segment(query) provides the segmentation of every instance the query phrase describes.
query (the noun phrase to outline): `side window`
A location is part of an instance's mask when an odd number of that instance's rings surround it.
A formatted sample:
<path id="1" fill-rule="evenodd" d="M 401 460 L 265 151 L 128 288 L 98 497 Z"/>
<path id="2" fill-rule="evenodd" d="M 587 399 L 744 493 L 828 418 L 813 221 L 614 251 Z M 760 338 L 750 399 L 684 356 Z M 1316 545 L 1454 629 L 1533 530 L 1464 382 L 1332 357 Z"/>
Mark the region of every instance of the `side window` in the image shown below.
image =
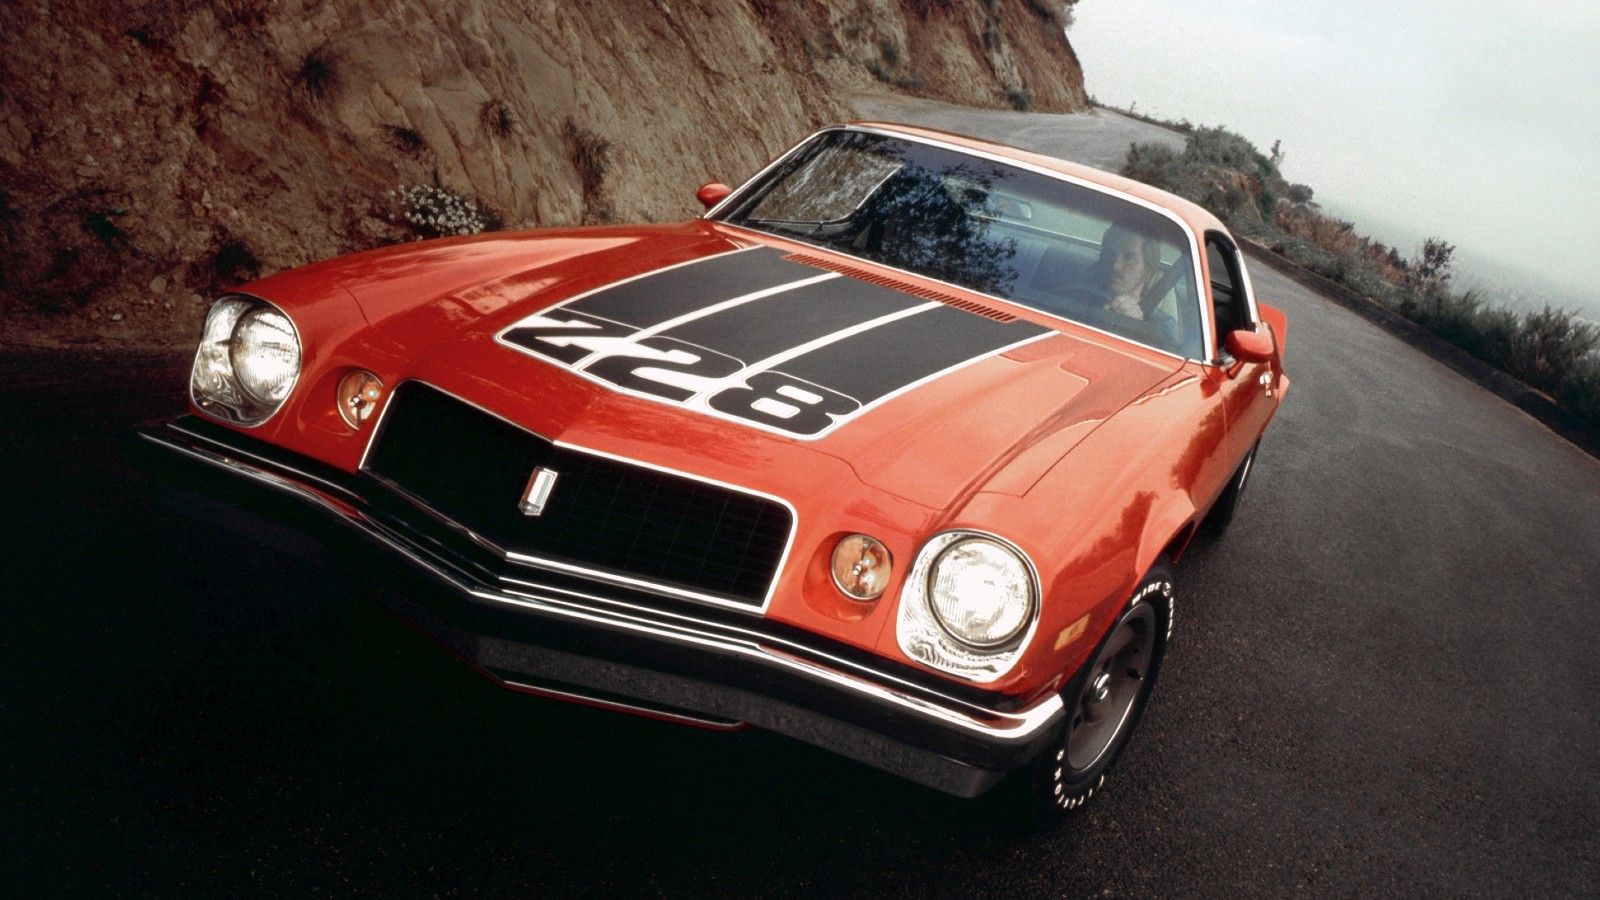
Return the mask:
<path id="1" fill-rule="evenodd" d="M 1239 270 L 1236 251 L 1230 242 L 1216 234 L 1209 234 L 1206 241 L 1211 294 L 1218 345 L 1230 331 L 1252 327 L 1248 304 L 1240 287 Z"/>

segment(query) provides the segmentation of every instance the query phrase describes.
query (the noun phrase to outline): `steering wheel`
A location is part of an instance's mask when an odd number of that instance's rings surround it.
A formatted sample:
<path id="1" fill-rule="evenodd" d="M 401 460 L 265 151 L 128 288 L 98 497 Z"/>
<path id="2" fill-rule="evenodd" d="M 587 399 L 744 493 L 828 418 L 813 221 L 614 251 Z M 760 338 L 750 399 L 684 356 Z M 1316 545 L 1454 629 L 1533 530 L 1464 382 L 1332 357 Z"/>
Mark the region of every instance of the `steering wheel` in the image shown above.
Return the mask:
<path id="1" fill-rule="evenodd" d="M 1091 285 L 1076 284 L 1066 287 L 1060 294 L 1062 305 L 1075 311 L 1099 311 L 1107 308 L 1111 300 L 1110 294 L 1102 289 Z"/>
<path id="2" fill-rule="evenodd" d="M 1162 346 L 1166 341 L 1166 336 L 1143 319 L 1127 316 L 1110 308 L 1111 297 L 1109 292 L 1091 285 L 1078 284 L 1064 289 L 1061 294 L 1067 317 L 1084 324 L 1136 339 L 1154 346 Z"/>

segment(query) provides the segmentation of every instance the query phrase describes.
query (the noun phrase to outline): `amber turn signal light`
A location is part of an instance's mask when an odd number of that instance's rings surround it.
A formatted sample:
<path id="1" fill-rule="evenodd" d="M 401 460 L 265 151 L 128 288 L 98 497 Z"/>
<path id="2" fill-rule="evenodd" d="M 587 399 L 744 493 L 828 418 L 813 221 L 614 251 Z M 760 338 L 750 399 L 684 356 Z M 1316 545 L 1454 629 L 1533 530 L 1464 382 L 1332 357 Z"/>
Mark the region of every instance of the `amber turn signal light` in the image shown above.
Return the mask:
<path id="1" fill-rule="evenodd" d="M 383 384 L 377 376 L 364 370 L 355 370 L 346 375 L 338 385 L 336 405 L 341 416 L 350 427 L 358 429 L 370 418 L 383 394 Z"/>
<path id="2" fill-rule="evenodd" d="M 834 583 L 845 594 L 855 600 L 866 601 L 878 598 L 887 587 L 892 569 L 892 559 L 886 547 L 878 540 L 862 534 L 851 534 L 839 541 L 832 555 L 831 572 Z"/>

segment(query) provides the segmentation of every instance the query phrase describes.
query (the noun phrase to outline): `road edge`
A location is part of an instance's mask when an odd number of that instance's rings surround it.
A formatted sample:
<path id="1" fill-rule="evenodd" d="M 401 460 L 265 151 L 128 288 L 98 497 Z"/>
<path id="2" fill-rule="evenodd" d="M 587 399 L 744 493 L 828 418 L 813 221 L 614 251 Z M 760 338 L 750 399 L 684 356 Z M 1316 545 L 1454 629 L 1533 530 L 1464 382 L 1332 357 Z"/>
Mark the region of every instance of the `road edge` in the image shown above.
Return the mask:
<path id="1" fill-rule="evenodd" d="M 1588 433 L 1549 397 L 1508 374 L 1475 357 L 1384 305 L 1286 258 L 1266 246 L 1248 238 L 1242 238 L 1240 242 L 1247 255 L 1357 315 L 1511 404 L 1538 421 L 1551 431 L 1596 459 L 1600 459 L 1600 439 Z"/>

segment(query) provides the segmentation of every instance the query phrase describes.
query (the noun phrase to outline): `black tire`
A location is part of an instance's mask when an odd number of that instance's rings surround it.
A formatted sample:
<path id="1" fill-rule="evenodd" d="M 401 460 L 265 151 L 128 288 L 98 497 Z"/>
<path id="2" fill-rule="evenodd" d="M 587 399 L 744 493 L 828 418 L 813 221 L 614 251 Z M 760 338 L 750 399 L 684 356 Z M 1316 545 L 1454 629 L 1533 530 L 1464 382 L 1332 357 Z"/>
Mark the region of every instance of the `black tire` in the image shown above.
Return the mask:
<path id="1" fill-rule="evenodd" d="M 1247 484 L 1259 446 L 1259 440 L 1251 449 L 1231 478 L 1222 493 L 1214 504 L 1204 523 L 1204 529 L 1208 536 L 1214 538 L 1220 536 L 1232 521 L 1240 498 Z"/>
<path id="2" fill-rule="evenodd" d="M 1039 819 L 1053 822 L 1082 807 L 1099 790 L 1138 723 L 1156 681 L 1172 627 L 1174 595 L 1172 569 L 1164 559 L 1150 569 L 1087 664 L 1063 693 L 1068 712 L 1055 741 L 1030 767 L 1028 780 L 1030 803 Z"/>

